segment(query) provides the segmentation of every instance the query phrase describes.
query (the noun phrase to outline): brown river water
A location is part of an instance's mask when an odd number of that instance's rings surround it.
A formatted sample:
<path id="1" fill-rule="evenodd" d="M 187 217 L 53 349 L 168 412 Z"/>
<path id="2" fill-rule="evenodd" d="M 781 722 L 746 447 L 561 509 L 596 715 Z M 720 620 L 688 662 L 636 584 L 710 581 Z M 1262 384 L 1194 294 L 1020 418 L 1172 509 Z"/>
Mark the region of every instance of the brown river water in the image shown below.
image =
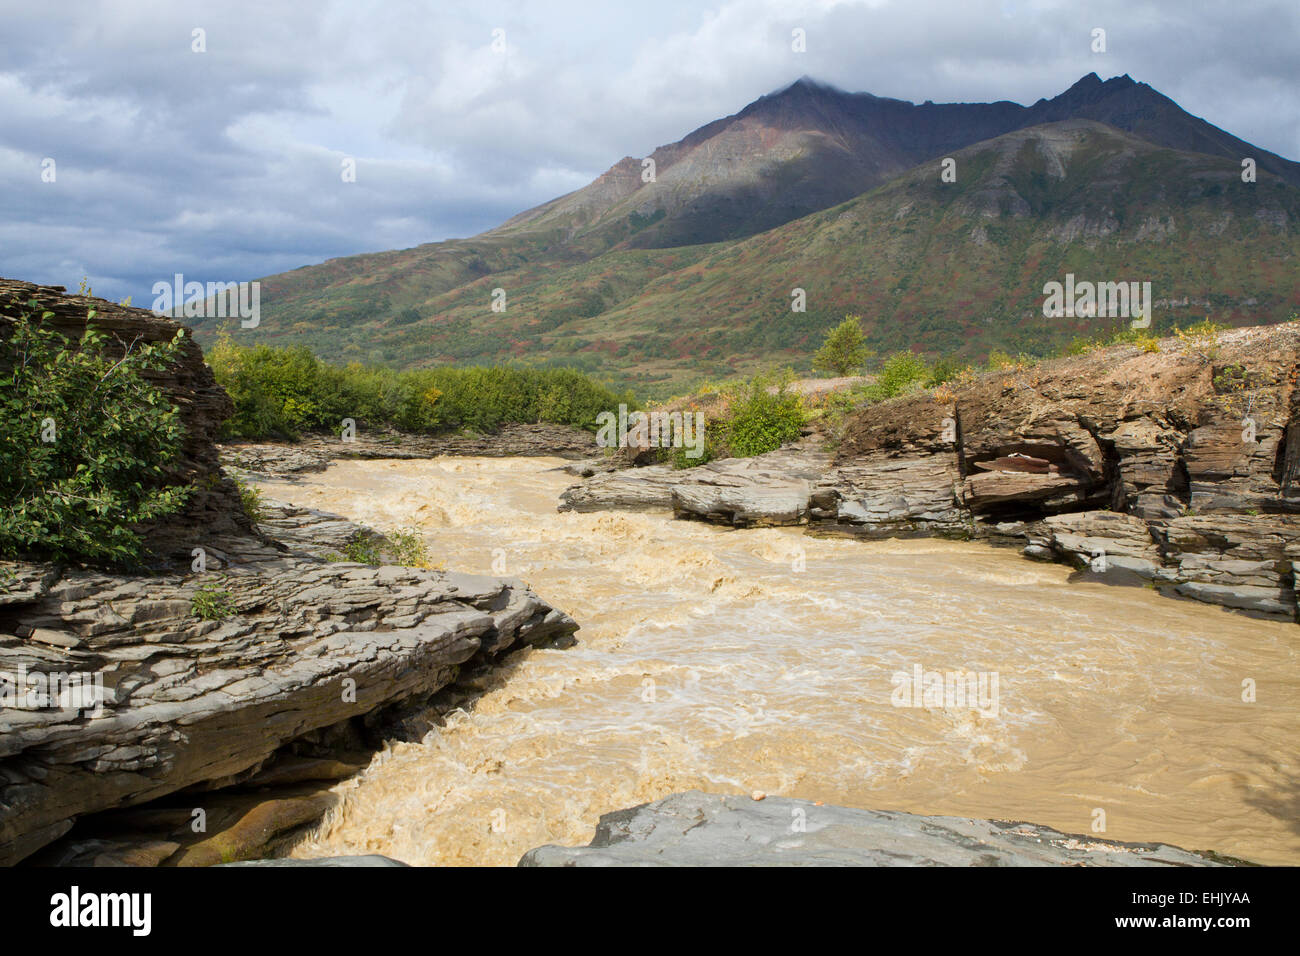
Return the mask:
<path id="1" fill-rule="evenodd" d="M 1295 744 L 1300 718 L 1300 629 L 1132 588 L 1069 582 L 1069 569 L 1026 561 L 1010 550 L 937 540 L 870 542 L 808 537 L 796 529 L 731 530 L 654 514 L 558 514 L 557 497 L 575 479 L 558 471 L 560 459 L 447 459 L 341 462 L 300 482 L 264 482 L 270 497 L 338 513 L 380 530 L 415 526 L 448 569 L 517 576 L 581 623 L 577 647 L 517 654 L 470 711 L 455 711 L 420 743 L 393 743 L 358 777 L 339 785 L 347 800 L 295 857 L 379 852 L 413 864 L 514 864 L 526 850 L 545 843 L 586 844 L 601 814 L 692 788 L 713 792 L 777 794 L 850 806 L 1036 822 L 1068 832 L 1218 851 L 1264 863 L 1300 863 L 1300 775 Z M 893 675 L 921 672 L 979 671 L 996 697 L 905 707 Z M 1256 701 L 1242 701 L 1245 679 L 1256 682 Z"/>

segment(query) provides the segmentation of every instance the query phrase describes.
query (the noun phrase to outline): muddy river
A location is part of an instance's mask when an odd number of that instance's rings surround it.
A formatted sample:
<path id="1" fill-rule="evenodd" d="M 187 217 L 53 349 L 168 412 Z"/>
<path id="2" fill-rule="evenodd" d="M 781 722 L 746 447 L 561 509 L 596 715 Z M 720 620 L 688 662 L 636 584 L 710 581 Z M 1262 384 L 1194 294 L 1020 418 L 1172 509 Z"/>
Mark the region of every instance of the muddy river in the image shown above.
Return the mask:
<path id="1" fill-rule="evenodd" d="M 581 623 L 577 647 L 517 654 L 471 710 L 455 712 L 421 742 L 392 744 L 359 777 L 339 785 L 346 803 L 296 857 L 378 852 L 415 864 L 514 864 L 525 851 L 543 843 L 586 844 L 600 814 L 685 790 L 778 794 L 851 806 L 1032 821 L 1070 832 L 1212 850 L 1267 863 L 1300 863 L 1300 780 L 1295 731 L 1300 724 L 1300 629 L 1132 588 L 1069 582 L 1068 568 L 1027 562 L 1012 551 L 947 541 L 864 542 L 807 537 L 797 529 L 729 530 L 656 514 L 557 514 L 557 495 L 576 479 L 557 471 L 559 459 L 448 459 L 344 462 L 297 482 L 264 482 L 269 496 L 342 514 L 380 530 L 415 527 L 447 569 L 517 576 Z M 1254 701 L 1243 700 L 1244 681 L 1254 681 Z"/>

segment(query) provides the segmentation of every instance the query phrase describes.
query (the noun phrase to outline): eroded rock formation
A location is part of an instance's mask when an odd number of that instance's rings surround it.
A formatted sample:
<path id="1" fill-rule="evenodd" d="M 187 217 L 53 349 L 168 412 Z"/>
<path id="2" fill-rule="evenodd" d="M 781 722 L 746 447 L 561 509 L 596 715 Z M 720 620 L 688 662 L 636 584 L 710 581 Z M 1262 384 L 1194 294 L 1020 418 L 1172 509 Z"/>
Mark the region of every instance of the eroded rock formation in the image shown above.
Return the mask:
<path id="1" fill-rule="evenodd" d="M 167 478 L 198 489 L 185 513 L 150 529 L 147 538 L 159 566 L 155 573 L 135 574 L 21 561 L 0 561 L 0 866 L 20 860 L 65 834 L 79 817 L 116 807 L 131 807 L 189 788 L 201 791 L 238 784 L 262 773 L 286 774 L 276 752 L 295 741 L 322 740 L 358 723 L 376 723 L 390 708 L 417 705 L 454 681 L 463 666 L 491 661 L 513 648 L 564 637 L 577 630 L 574 620 L 552 608 L 521 582 L 438 570 L 325 561 L 360 528 L 336 516 L 272 505 L 257 532 L 241 509 L 237 488 L 221 473 L 214 438 L 231 405 L 191 342 L 175 367 L 155 379 L 181 409 L 188 434 L 184 454 Z M 62 294 L 62 290 L 1 281 L 0 303 L 7 312 L 33 298 L 71 335 L 78 336 L 93 303 L 96 324 L 125 341 L 170 339 L 178 326 L 145 311 Z M 184 849 L 182 862 L 220 862 L 244 829 L 276 832 L 326 810 L 330 801 L 305 792 L 276 807 L 231 808 L 228 836 Z M 112 862 L 157 863 L 176 853 L 180 844 L 155 843 L 110 855 Z M 94 848 L 82 846 L 69 859 L 94 860 Z"/>
<path id="2" fill-rule="evenodd" d="M 920 392 L 853 413 L 832 459 L 804 443 L 749 460 L 728 459 L 677 472 L 662 465 L 593 474 L 563 495 L 562 509 L 671 507 L 678 515 L 737 525 L 806 524 L 811 531 L 873 538 L 926 535 L 978 538 L 1019 546 L 1028 557 L 1060 560 L 1104 577 L 1141 579 L 1191 598 L 1240 609 L 1289 616 L 1296 614 L 1296 573 L 1300 558 L 1300 389 L 1295 388 L 1300 349 L 1300 325 L 1235 330 L 1195 344 L 1166 338 L 1155 353 L 1128 346 L 991 374 L 935 392 Z"/>

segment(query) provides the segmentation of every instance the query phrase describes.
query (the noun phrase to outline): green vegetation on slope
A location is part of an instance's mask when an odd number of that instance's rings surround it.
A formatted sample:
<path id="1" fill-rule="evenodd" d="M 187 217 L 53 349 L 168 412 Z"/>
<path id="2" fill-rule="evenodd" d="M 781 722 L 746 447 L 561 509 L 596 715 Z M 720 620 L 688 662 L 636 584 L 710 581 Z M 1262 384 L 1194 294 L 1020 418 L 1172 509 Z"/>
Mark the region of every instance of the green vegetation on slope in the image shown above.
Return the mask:
<path id="1" fill-rule="evenodd" d="M 1165 149 L 1101 124 L 1073 121 L 1024 130 L 957 151 L 957 182 L 941 182 L 936 164 L 925 164 L 855 199 L 741 241 L 653 250 L 616 248 L 586 260 L 554 234 L 522 231 L 330 263 L 266 280 L 261 327 L 237 332 L 240 342 L 307 345 L 317 353 L 407 368 L 465 362 L 569 365 L 649 396 L 666 397 L 699 380 L 738 378 L 777 363 L 808 372 L 817 343 L 848 314 L 861 315 L 866 345 L 882 354 L 910 348 L 977 361 L 995 350 L 1041 356 L 1111 324 L 1103 318 L 1045 318 L 1042 286 L 1072 273 L 1081 281 L 1150 281 L 1155 302 L 1152 334 L 1207 317 L 1235 326 L 1280 321 L 1300 303 L 1300 191 L 1269 175 L 1243 184 L 1238 164 L 1221 158 Z M 806 290 L 807 312 L 791 311 L 793 288 Z M 495 287 L 508 294 L 506 312 L 490 311 Z M 199 323 L 200 335 L 211 336 L 214 326 Z"/>
<path id="2" fill-rule="evenodd" d="M 597 413 L 634 401 L 629 394 L 618 394 L 575 370 L 504 367 L 435 368 L 402 372 L 354 363 L 341 368 L 319 361 L 308 348 L 244 347 L 223 336 L 209 352 L 208 361 L 218 381 L 233 399 L 236 410 L 225 426 L 225 437 L 252 439 L 297 437 L 302 431 L 314 429 L 339 430 L 344 419 L 372 426 L 387 426 L 414 433 L 489 432 L 504 424 L 548 422 L 595 430 Z"/>

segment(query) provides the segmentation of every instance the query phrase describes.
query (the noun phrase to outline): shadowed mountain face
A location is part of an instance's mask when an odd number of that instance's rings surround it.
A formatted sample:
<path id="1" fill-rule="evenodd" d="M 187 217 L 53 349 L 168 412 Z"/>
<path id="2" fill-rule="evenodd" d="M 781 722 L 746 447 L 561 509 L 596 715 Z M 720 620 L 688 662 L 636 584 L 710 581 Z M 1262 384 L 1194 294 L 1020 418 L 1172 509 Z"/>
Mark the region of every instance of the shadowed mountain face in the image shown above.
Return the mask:
<path id="1" fill-rule="evenodd" d="M 627 157 L 588 186 L 521 214 L 479 237 L 340 259 L 263 279 L 261 328 L 239 331 L 241 340 L 308 345 L 323 356 L 409 367 L 460 361 L 542 360 L 572 365 L 653 391 L 701 376 L 723 376 L 774 360 L 803 368 L 822 333 L 848 312 L 861 312 L 877 348 L 913 346 L 978 357 L 991 348 L 1042 350 L 1105 322 L 1082 320 L 1045 325 L 1039 309 L 1043 282 L 1091 270 L 1101 279 L 1153 281 L 1157 323 L 1204 317 L 1248 325 L 1283 320 L 1300 305 L 1294 262 L 1300 234 L 1300 165 L 1253 147 L 1182 110 L 1170 99 L 1124 75 L 1104 82 L 1090 74 L 1061 95 L 1026 107 L 1014 103 L 921 105 L 841 91 L 804 79 L 653 153 L 654 182 L 643 181 L 643 161 Z M 808 312 L 790 313 L 790 290 L 807 290 Z M 1256 159 L 1258 183 L 1241 182 L 1241 159 Z M 957 161 L 956 183 L 940 182 L 940 159 Z M 506 291 L 507 311 L 491 311 L 492 291 Z M 201 338 L 221 323 L 199 319 Z"/>
<path id="2" fill-rule="evenodd" d="M 1300 165 L 1261 150 L 1187 113 L 1165 96 L 1125 75 L 1104 82 L 1091 73 L 1059 96 L 1025 107 L 1006 101 L 989 104 L 916 104 L 862 93 L 846 93 L 806 78 L 653 153 L 656 182 L 643 182 L 641 161 L 627 157 L 591 185 L 516 217 L 488 235 L 555 226 L 612 244 L 621 241 L 634 248 L 662 248 L 746 237 L 852 198 L 925 161 L 939 159 L 960 148 L 1030 126 L 1076 118 L 1093 120 L 1133 133 L 1155 145 L 1235 159 L 1254 157 L 1258 166 L 1300 187 Z"/>

